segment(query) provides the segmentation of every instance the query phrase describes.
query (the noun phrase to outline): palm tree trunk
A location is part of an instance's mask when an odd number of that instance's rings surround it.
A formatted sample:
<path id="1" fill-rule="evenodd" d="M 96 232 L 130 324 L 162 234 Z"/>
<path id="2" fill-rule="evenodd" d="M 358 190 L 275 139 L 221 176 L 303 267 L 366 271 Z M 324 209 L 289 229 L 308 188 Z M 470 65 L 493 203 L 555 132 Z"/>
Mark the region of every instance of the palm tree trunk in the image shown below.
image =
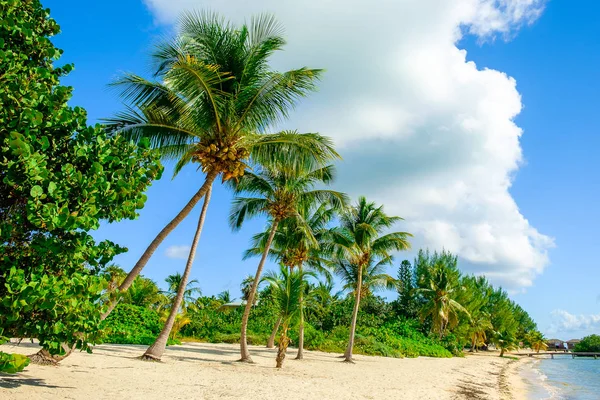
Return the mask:
<path id="1" fill-rule="evenodd" d="M 215 179 L 218 173 L 210 171 L 207 175 L 203 184 L 199 190 L 176 216 L 164 227 L 150 244 L 138 261 L 118 288 L 119 292 L 127 290 L 145 266 L 155 251 L 166 237 L 186 218 L 196 205 L 210 190 Z M 103 321 L 113 310 L 117 303 L 117 299 L 113 298 L 109 304 L 107 311 L 100 316 Z"/>
<path id="2" fill-rule="evenodd" d="M 472 342 L 470 352 L 474 352 L 475 351 L 475 347 L 476 339 L 474 338 L 472 338 Z"/>
<path id="3" fill-rule="evenodd" d="M 279 317 L 269 338 L 267 344 L 266 348 L 272 348 L 276 347 L 274 345 L 276 335 L 282 321 L 282 319 L 283 318 Z"/>
<path id="4" fill-rule="evenodd" d="M 303 360 L 304 336 L 304 306 L 303 301 L 304 281 L 302 277 L 302 282 L 303 286 L 301 294 L 299 299 L 300 303 L 300 318 L 299 329 L 298 350 L 296 360 Z M 302 275 L 302 263 L 298 266 L 301 277 Z"/>
<path id="5" fill-rule="evenodd" d="M 171 308 L 170 313 L 164 326 L 154 343 L 147 349 L 142 358 L 148 360 L 160 360 L 165 350 L 169 336 L 182 303 L 188 280 L 194 260 L 198 243 L 200 238 L 211 194 L 211 188 L 210 186 L 205 196 L 204 203 L 200 215 L 198 223 L 184 272 Z"/>
<path id="6" fill-rule="evenodd" d="M 503 347 L 501 350 L 500 357 L 503 357 L 504 355 L 505 350 Z"/>
<path id="7" fill-rule="evenodd" d="M 344 362 L 353 362 L 352 353 L 354 344 L 356 325 L 360 302 L 362 285 L 363 266 L 361 265 L 358 269 L 358 277 L 356 293 L 355 298 L 355 302 L 352 319 L 350 330 L 350 334 L 348 346 L 344 355 L 345 359 Z"/>
<path id="8" fill-rule="evenodd" d="M 287 334 L 289 327 L 289 321 L 285 321 L 283 327 L 282 334 L 281 334 L 278 347 L 278 351 L 276 359 L 276 368 L 281 368 L 286 355 L 287 348 L 290 340 Z"/>
<path id="9" fill-rule="evenodd" d="M 257 268 L 256 274 L 253 283 L 252 287 L 248 296 L 242 320 L 241 328 L 240 345 L 241 359 L 238 361 L 253 363 L 248 350 L 247 339 L 247 327 L 249 316 L 254 300 L 260 279 L 261 274 L 273 240 L 279 221 L 275 220 L 272 224 L 271 231 L 267 240 L 263 254 Z"/>

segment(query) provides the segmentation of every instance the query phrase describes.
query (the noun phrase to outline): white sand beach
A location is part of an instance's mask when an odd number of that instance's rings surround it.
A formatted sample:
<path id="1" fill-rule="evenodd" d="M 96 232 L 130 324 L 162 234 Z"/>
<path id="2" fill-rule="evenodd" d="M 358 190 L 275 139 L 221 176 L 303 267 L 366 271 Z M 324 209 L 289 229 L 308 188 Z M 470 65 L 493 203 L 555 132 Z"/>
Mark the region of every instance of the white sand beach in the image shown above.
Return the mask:
<path id="1" fill-rule="evenodd" d="M 145 362 L 136 358 L 145 351 L 145 346 L 123 345 L 99 345 L 92 354 L 77 352 L 55 367 L 30 365 L 22 373 L 14 375 L 0 375 L 0 400 L 55 399 L 186 399 L 411 399 L 525 399 L 525 387 L 516 371 L 522 362 L 487 354 L 468 355 L 464 358 L 441 359 L 421 357 L 416 359 L 399 359 L 356 355 L 356 365 L 341 362 L 338 354 L 307 351 L 303 361 L 294 360 L 294 349 L 290 349 L 282 371 L 275 369 L 275 351 L 261 347 L 251 347 L 255 365 L 237 363 L 239 346 L 226 344 L 186 343 L 179 346 L 168 347 L 161 363 Z M 18 346 L 8 344 L 0 346 L 0 351 L 30 354 L 37 350 L 37 346 L 24 343 Z"/>

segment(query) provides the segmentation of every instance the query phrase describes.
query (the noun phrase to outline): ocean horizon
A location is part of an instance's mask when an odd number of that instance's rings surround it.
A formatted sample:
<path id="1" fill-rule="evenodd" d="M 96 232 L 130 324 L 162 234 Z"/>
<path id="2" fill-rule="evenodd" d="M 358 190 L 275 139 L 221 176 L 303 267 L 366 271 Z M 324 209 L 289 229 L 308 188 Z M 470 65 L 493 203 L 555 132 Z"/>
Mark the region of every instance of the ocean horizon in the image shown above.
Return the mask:
<path id="1" fill-rule="evenodd" d="M 548 399 L 565 400 L 597 400 L 600 392 L 600 361 L 592 358 L 582 358 L 558 357 L 554 359 L 539 359 L 530 364 L 528 368 L 523 368 L 521 373 L 528 386 L 528 400 L 544 400 Z"/>

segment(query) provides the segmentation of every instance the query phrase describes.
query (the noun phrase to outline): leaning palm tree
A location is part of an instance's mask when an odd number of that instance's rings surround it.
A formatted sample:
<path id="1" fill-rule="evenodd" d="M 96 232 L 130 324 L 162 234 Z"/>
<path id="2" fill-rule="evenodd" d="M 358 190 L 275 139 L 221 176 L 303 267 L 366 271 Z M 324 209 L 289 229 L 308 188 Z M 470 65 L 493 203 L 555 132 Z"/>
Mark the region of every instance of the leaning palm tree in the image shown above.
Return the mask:
<path id="1" fill-rule="evenodd" d="M 268 216 L 269 233 L 254 279 L 247 301 L 242 320 L 240 344 L 241 344 L 241 361 L 252 362 L 247 346 L 246 331 L 250 310 L 259 284 L 262 271 L 280 222 L 288 220 L 295 220 L 298 226 L 305 230 L 311 241 L 317 242 L 299 211 L 308 205 L 320 202 L 327 202 L 338 207 L 343 207 L 346 201 L 346 195 L 330 190 L 317 190 L 313 189 L 315 185 L 332 183 L 334 176 L 335 168 L 331 165 L 323 167 L 302 169 L 290 166 L 284 159 L 279 165 L 263 166 L 258 173 L 248 173 L 241 177 L 235 188 L 237 194 L 246 193 L 254 197 L 235 197 L 230 216 L 230 224 L 234 230 L 240 229 L 243 223 L 249 218 L 260 215 Z"/>
<path id="2" fill-rule="evenodd" d="M 288 334 L 290 327 L 294 319 L 298 318 L 301 312 L 301 298 L 304 287 L 305 275 L 310 273 L 300 271 L 299 269 L 292 270 L 282 265 L 278 274 L 267 273 L 264 280 L 270 283 L 272 287 L 277 309 L 282 326 L 281 333 L 278 345 L 278 351 L 276 359 L 276 368 L 281 368 L 286 355 L 287 348 L 290 341 Z"/>
<path id="3" fill-rule="evenodd" d="M 159 149 L 164 159 L 176 161 L 175 175 L 188 163 L 196 163 L 205 175 L 204 183 L 179 213 L 164 227 L 150 244 L 118 289 L 122 292 L 129 287 L 161 243 L 207 194 L 217 177 L 225 181 L 241 177 L 248 162 L 261 163 L 278 161 L 284 158 L 303 167 L 336 156 L 330 140 L 315 134 L 299 134 L 288 132 L 266 135 L 267 129 L 287 116 L 298 100 L 313 91 L 322 70 L 301 68 L 281 73 L 270 69 L 268 62 L 273 53 L 282 49 L 285 43 L 280 25 L 270 15 L 261 15 L 237 28 L 214 13 L 185 13 L 180 20 L 178 36 L 172 41 L 159 45 L 152 56 L 156 81 L 129 73 L 114 83 L 127 105 L 125 111 L 106 121 L 108 129 L 136 141 L 149 140 L 153 147 Z M 115 305 L 114 300 L 102 317 L 106 317 Z"/>
<path id="4" fill-rule="evenodd" d="M 160 360 L 166 348 L 167 343 L 185 297 L 188 287 L 188 280 L 194 260 L 196 251 L 198 244 L 211 194 L 212 188 L 210 186 L 204 199 L 204 203 L 200 213 L 200 217 L 192 243 L 183 275 L 179 279 L 178 287 L 172 302 L 169 315 L 159 335 L 155 341 L 146 351 L 141 359 L 153 361 Z"/>
<path id="5" fill-rule="evenodd" d="M 287 219 L 280 224 L 273 239 L 269 255 L 273 259 L 279 262 L 290 269 L 297 268 L 301 273 L 305 267 L 310 271 L 319 273 L 330 279 L 331 275 L 328 269 L 330 262 L 321 245 L 329 234 L 330 230 L 327 226 L 339 210 L 326 203 L 322 203 L 318 205 L 310 205 L 299 211 L 303 222 L 299 224 L 297 219 Z M 253 247 L 246 251 L 243 259 L 263 253 L 269 236 L 269 230 L 253 236 Z M 303 359 L 304 341 L 304 303 L 302 295 L 300 301 L 300 318 L 297 360 Z M 267 344 L 267 348 L 274 348 L 274 340 L 282 318 L 278 318 Z"/>
<path id="6" fill-rule="evenodd" d="M 357 204 L 341 214 L 340 221 L 340 226 L 332 231 L 330 247 L 333 252 L 336 262 L 336 271 L 346 282 L 347 287 L 354 292 L 355 302 L 353 312 L 348 345 L 344 357 L 346 362 L 353 362 L 352 355 L 356 326 L 356 322 L 363 290 L 364 277 L 369 277 L 368 271 L 374 268 L 379 271 L 381 267 L 392 261 L 391 252 L 409 249 L 410 245 L 408 239 L 411 235 L 405 232 L 395 232 L 383 234 L 402 218 L 389 216 L 384 212 L 383 206 L 377 207 L 373 202 L 367 202 L 366 197 L 360 197 Z M 376 287 L 384 282 L 377 279 L 371 283 Z"/>
<path id="7" fill-rule="evenodd" d="M 444 262 L 440 261 L 431 268 L 428 275 L 428 280 L 425 287 L 419 288 L 415 290 L 423 296 L 425 303 L 421 311 L 421 319 L 423 320 L 428 317 L 432 317 L 432 329 L 438 333 L 440 340 L 444 335 L 448 326 L 454 326 L 458 321 L 458 314 L 461 312 L 469 316 L 468 311 L 459 303 L 454 298 L 459 290 L 458 283 L 454 280 L 452 272 Z"/>

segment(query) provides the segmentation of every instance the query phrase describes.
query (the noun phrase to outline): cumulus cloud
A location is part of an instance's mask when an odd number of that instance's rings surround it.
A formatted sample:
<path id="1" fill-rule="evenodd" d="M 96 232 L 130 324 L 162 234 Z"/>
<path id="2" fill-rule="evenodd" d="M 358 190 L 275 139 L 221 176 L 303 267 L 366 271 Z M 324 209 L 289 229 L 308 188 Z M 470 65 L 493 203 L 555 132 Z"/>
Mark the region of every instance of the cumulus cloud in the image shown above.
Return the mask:
<path id="1" fill-rule="evenodd" d="M 266 11 L 274 13 L 285 27 L 289 45 L 274 61 L 276 68 L 283 69 L 302 66 L 323 67 L 327 72 L 320 86 L 320 91 L 302 104 L 287 125 L 305 131 L 317 131 L 335 138 L 344 159 L 339 165 L 338 187 L 354 195 L 365 194 L 371 199 L 385 204 L 387 210 L 406 219 L 404 227 L 415 235 L 413 247 L 445 248 L 458 254 L 469 272 L 487 275 L 494 283 L 517 289 L 529 286 L 548 262 L 548 250 L 553 244 L 552 239 L 538 232 L 520 212 L 509 192 L 512 180 L 523 160 L 519 139 L 523 131 L 513 121 L 523 108 L 515 80 L 502 72 L 476 66 L 458 46 L 463 35 L 472 34 L 487 42 L 498 36 L 509 37 L 521 26 L 532 23 L 543 12 L 544 0 L 424 0 L 372 1 L 344 0 L 289 2 L 270 0 L 244 1 L 144 0 L 160 23 L 173 23 L 181 11 L 199 7 L 216 10 L 238 22 L 251 15 Z"/>
<path id="2" fill-rule="evenodd" d="M 186 245 L 175 245 L 168 247 L 165 252 L 165 254 L 168 258 L 177 259 L 187 259 L 190 251 L 190 246 Z"/>
<path id="3" fill-rule="evenodd" d="M 552 320 L 550 331 L 588 331 L 600 329 L 600 314 L 580 315 L 574 315 L 564 310 L 558 309 L 551 312 Z"/>

